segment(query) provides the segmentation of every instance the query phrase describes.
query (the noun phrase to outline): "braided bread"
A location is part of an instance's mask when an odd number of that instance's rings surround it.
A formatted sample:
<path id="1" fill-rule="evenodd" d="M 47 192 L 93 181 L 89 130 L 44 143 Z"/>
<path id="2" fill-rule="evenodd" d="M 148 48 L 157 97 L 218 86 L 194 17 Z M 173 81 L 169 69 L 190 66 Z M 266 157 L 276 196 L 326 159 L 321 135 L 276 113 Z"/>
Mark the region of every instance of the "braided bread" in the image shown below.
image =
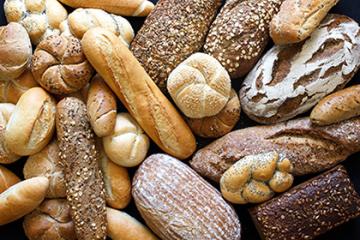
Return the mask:
<path id="1" fill-rule="evenodd" d="M 282 155 L 275 152 L 270 152 L 266 153 L 246 156 L 237 162 L 225 172 L 220 181 L 221 191 L 225 199 L 233 203 L 241 204 L 252 203 L 260 203 L 268 200 L 273 197 L 274 192 L 283 192 L 290 188 L 293 182 L 293 176 L 291 175 L 292 169 L 292 165 L 290 161 Z"/>

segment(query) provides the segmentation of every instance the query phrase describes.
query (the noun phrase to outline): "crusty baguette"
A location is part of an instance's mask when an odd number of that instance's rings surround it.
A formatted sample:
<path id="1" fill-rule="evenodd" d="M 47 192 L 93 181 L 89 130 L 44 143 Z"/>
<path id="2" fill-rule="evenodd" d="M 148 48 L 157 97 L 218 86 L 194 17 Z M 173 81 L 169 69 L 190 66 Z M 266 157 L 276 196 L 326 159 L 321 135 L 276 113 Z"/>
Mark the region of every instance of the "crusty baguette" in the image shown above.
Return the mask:
<path id="1" fill-rule="evenodd" d="M 356 85 L 339 91 L 332 94 L 326 97 L 319 102 L 312 111 L 310 117 L 312 122 L 318 125 L 328 125 L 342 121 L 360 115 L 360 85 Z"/>
<path id="2" fill-rule="evenodd" d="M 85 54 L 90 62 L 114 92 L 143 129 L 162 150 L 171 155 L 184 159 L 190 156 L 195 150 L 196 146 L 195 139 L 190 129 L 175 108 L 170 102 L 162 93 L 127 47 L 112 33 L 104 29 L 99 28 L 95 28 L 86 32 L 82 40 L 82 44 Z"/>
<path id="3" fill-rule="evenodd" d="M 88 91 L 87 104 L 87 110 L 91 125 L 95 133 L 99 137 L 104 137 L 110 135 L 113 131 L 115 126 L 116 120 L 117 110 L 116 97 L 103 80 L 98 74 L 92 80 Z"/>
<path id="4" fill-rule="evenodd" d="M 49 182 L 46 177 L 36 177 L 18 183 L 9 188 L 4 192 L 0 194 L 0 226 L 9 223 L 18 219 L 31 212 L 42 202 L 45 197 L 48 188 Z"/>
<path id="5" fill-rule="evenodd" d="M 126 16 L 137 16 L 141 17 L 146 16 L 151 12 L 154 7 L 153 3 L 147 0 L 100 0 L 102 1 L 96 0 L 58 0 L 61 2 L 71 7 L 76 8 L 98 8 L 112 13 L 121 15 Z"/>
<path id="6" fill-rule="evenodd" d="M 12 172 L 6 168 L 0 165 L 0 194 L 13 185 L 21 181 L 20 180 L 13 172 Z"/>
<path id="7" fill-rule="evenodd" d="M 79 240 L 96 239 L 105 239 L 106 235 L 106 209 L 104 184 L 101 172 L 98 165 L 98 152 L 96 151 L 94 135 L 87 117 L 86 106 L 82 101 L 76 98 L 68 97 L 59 102 L 57 106 L 56 123 L 60 153 L 60 160 L 64 170 L 65 182 L 67 190 L 67 198 L 71 206 L 71 216 L 74 221 L 76 235 Z"/>
<path id="8" fill-rule="evenodd" d="M 294 166 L 294 175 L 302 175 L 322 171 L 331 167 L 344 160 L 350 155 L 356 152 L 360 151 L 360 117 L 325 127 L 319 127 L 312 125 L 309 118 L 298 119 L 270 126 L 259 126 L 242 129 L 234 131 L 215 141 L 195 154 L 190 164 L 202 176 L 207 177 L 215 181 L 219 181 L 223 173 L 232 165 L 242 157 L 272 151 L 276 151 L 281 154 L 285 154 Z"/>

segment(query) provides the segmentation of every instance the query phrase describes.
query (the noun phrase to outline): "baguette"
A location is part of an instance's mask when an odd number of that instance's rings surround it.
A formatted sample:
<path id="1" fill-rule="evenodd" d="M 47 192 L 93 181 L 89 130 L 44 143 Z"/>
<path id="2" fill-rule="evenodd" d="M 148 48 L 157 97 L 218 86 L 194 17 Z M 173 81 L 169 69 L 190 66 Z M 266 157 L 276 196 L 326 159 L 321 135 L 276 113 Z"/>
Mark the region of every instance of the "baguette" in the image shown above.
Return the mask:
<path id="1" fill-rule="evenodd" d="M 309 118 L 298 119 L 270 126 L 259 126 L 242 129 L 232 132 L 217 140 L 197 152 L 190 163 L 193 168 L 201 175 L 215 181 L 219 181 L 223 173 L 238 160 L 246 156 L 272 151 L 276 151 L 280 154 L 284 154 L 290 160 L 294 167 L 293 175 L 302 175 L 319 172 L 332 167 L 345 159 L 352 154 L 360 151 L 360 116 L 337 124 L 324 127 L 313 126 Z"/>
<path id="2" fill-rule="evenodd" d="M 97 8 L 102 9 L 108 12 L 125 16 L 137 16 L 142 17 L 146 16 L 151 12 L 154 7 L 153 3 L 147 0 L 100 0 L 102 1 L 94 0 L 59 0 L 60 2 L 73 8 Z"/>
<path id="3" fill-rule="evenodd" d="M 99 28 L 95 28 L 86 32 L 82 40 L 82 44 L 85 54 L 90 62 L 114 92 L 143 129 L 149 136 L 164 152 L 182 159 L 189 157 L 195 151 L 196 145 L 195 139 L 190 129 L 175 108 L 170 102 L 161 92 L 126 46 L 112 33 L 104 29 Z"/>
<path id="4" fill-rule="evenodd" d="M 99 156 L 95 146 L 94 134 L 92 133 L 90 124 L 87 117 L 86 106 L 82 101 L 76 98 L 68 97 L 59 102 L 57 106 L 56 123 L 60 153 L 60 161 L 64 170 L 65 182 L 67 190 L 67 198 L 71 207 L 71 215 L 74 222 L 76 235 L 79 240 L 96 239 L 105 239 L 106 235 L 106 214 L 105 193 L 103 177 L 98 165 Z"/>
<path id="5" fill-rule="evenodd" d="M 20 182 L 19 176 L 18 178 L 16 175 L 6 168 L 0 165 L 0 194 L 10 187 Z"/>
<path id="6" fill-rule="evenodd" d="M 326 97 L 319 102 L 312 111 L 310 117 L 312 122 L 318 125 L 328 125 L 340 122 L 360 115 L 360 85 L 356 85 L 334 93 Z"/>
<path id="7" fill-rule="evenodd" d="M 4 192 L 0 194 L 0 226 L 9 223 L 18 219 L 29 213 L 35 209 L 44 199 L 48 188 L 49 182 L 46 177 L 36 177 L 18 183 L 9 188 Z"/>

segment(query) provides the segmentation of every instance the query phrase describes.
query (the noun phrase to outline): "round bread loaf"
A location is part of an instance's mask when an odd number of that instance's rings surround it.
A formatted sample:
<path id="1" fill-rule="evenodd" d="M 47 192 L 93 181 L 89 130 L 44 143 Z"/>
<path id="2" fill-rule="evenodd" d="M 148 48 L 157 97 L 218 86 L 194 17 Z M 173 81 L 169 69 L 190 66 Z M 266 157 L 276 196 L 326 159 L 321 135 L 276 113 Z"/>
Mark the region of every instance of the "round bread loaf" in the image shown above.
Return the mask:
<path id="1" fill-rule="evenodd" d="M 56 36 L 50 36 L 41 42 L 36 49 L 33 57 L 31 70 L 35 79 L 40 85 L 51 93 L 60 95 L 72 93 L 77 91 L 84 87 L 88 83 L 91 78 L 93 73 L 93 69 L 86 59 L 83 53 L 80 41 L 74 37 Z"/>
<path id="2" fill-rule="evenodd" d="M 176 104 L 185 115 L 190 118 L 200 118 L 213 116 L 219 113 L 224 108 L 230 97 L 231 85 L 230 77 L 227 72 L 215 58 L 203 53 L 195 53 L 183 62 L 170 73 L 167 83 L 167 88 L 171 96 Z"/>
<path id="3" fill-rule="evenodd" d="M 32 53 L 32 49 L 30 39 L 25 29 L 20 24 L 16 23 L 10 23 L 6 26 L 0 27 L 0 81 L 5 81 L 18 78 L 28 66 L 30 62 Z"/>
<path id="4" fill-rule="evenodd" d="M 150 143 L 148 137 L 134 119 L 127 113 L 119 113 L 117 116 L 114 131 L 111 135 L 103 138 L 103 143 L 104 149 L 108 157 L 115 163 L 121 166 L 128 167 L 132 167 L 136 166 L 142 162 L 145 158 L 149 148 Z"/>
<path id="5" fill-rule="evenodd" d="M 44 201 L 41 205 L 30 214 L 26 216 L 23 223 L 23 227 L 26 235 L 29 240 L 76 240 L 76 234 L 75 236 L 74 225 L 70 213 L 70 207 L 65 199 L 54 199 Z"/>
<path id="6" fill-rule="evenodd" d="M 40 176 L 46 176 L 49 180 L 49 188 L 46 197 L 49 198 L 62 198 L 66 197 L 66 190 L 65 183 L 62 166 L 60 164 L 59 154 L 59 150 L 58 145 L 56 140 L 54 140 L 41 151 L 33 155 L 29 156 L 24 166 L 23 172 L 25 179 Z"/>
<path id="7" fill-rule="evenodd" d="M 190 127 L 195 134 L 201 137 L 208 138 L 217 138 L 223 136 L 228 133 L 234 128 L 240 117 L 240 111 L 241 111 L 239 99 L 234 89 L 232 89 L 229 100 L 223 109 L 217 114 L 213 116 L 199 119 L 192 119 L 188 118 L 187 121 Z"/>
<path id="8" fill-rule="evenodd" d="M 13 185 L 21 181 L 20 180 L 16 175 L 6 168 L 0 165 L 0 194 Z"/>
<path id="9" fill-rule="evenodd" d="M 22 156 L 26 156 L 34 154 L 42 150 L 51 140 L 55 129 L 55 117 L 56 107 L 55 102 L 51 96 L 40 87 L 36 87 L 30 89 L 21 96 L 12 115 L 11 116 L 6 128 L 5 135 L 5 141 L 8 148 L 14 153 Z"/>
<path id="10" fill-rule="evenodd" d="M 36 45 L 43 39 L 51 35 L 59 35 L 60 33 L 59 26 L 61 22 L 67 18 L 67 12 L 65 8 L 56 0 L 6 0 L 4 4 L 4 10 L 6 18 L 8 22 L 18 22 L 25 27 L 30 37 L 33 44 Z"/>

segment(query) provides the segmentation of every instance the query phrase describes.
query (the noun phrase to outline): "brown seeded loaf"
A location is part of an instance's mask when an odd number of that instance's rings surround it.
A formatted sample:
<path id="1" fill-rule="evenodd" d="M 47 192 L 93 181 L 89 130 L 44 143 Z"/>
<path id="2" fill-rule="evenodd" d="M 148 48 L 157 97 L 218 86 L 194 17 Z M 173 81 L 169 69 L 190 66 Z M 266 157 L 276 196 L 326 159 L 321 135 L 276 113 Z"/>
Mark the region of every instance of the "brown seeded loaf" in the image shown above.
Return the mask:
<path id="1" fill-rule="evenodd" d="M 182 117 L 168 99 L 162 93 L 127 47 L 111 32 L 101 28 L 94 28 L 86 32 L 82 40 L 82 44 L 85 54 L 89 61 L 125 106 L 129 112 L 136 120 L 141 127 L 160 148 L 167 153 L 182 159 L 189 157 L 195 150 L 196 146 L 195 139 L 190 129 Z"/>
<path id="2" fill-rule="evenodd" d="M 291 161 L 294 167 L 293 175 L 302 175 L 319 172 L 332 167 L 345 159 L 352 154 L 360 151 L 360 117 L 325 127 L 313 126 L 309 118 L 303 118 L 290 121 L 269 126 L 259 126 L 242 129 L 234 131 L 215 141 L 196 153 L 190 163 L 193 168 L 201 175 L 215 181 L 219 181 L 223 173 L 238 160 L 246 156 L 272 151 L 276 151 L 280 154 L 285 154 L 287 158 Z"/>
<path id="3" fill-rule="evenodd" d="M 140 30 L 131 44 L 131 49 L 133 53 L 145 69 L 149 75 L 163 92 L 166 93 L 166 82 L 169 75 L 174 68 L 193 53 L 200 51 L 204 44 L 206 35 L 221 3 L 221 0 L 159 0 L 155 8 L 148 17 Z"/>
<path id="4" fill-rule="evenodd" d="M 76 235 L 79 240 L 96 239 L 106 239 L 106 212 L 105 193 L 103 177 L 98 165 L 99 154 L 96 149 L 94 136 L 87 115 L 86 107 L 85 103 L 76 98 L 68 97 L 60 101 L 57 106 L 56 121 L 57 135 L 59 143 L 60 155 L 60 162 L 64 169 L 65 182 L 67 191 L 67 198 L 71 207 L 71 215 L 74 222 Z"/>
<path id="5" fill-rule="evenodd" d="M 13 185 L 21 181 L 20 180 L 16 175 L 6 168 L 0 165 L 0 194 Z"/>

